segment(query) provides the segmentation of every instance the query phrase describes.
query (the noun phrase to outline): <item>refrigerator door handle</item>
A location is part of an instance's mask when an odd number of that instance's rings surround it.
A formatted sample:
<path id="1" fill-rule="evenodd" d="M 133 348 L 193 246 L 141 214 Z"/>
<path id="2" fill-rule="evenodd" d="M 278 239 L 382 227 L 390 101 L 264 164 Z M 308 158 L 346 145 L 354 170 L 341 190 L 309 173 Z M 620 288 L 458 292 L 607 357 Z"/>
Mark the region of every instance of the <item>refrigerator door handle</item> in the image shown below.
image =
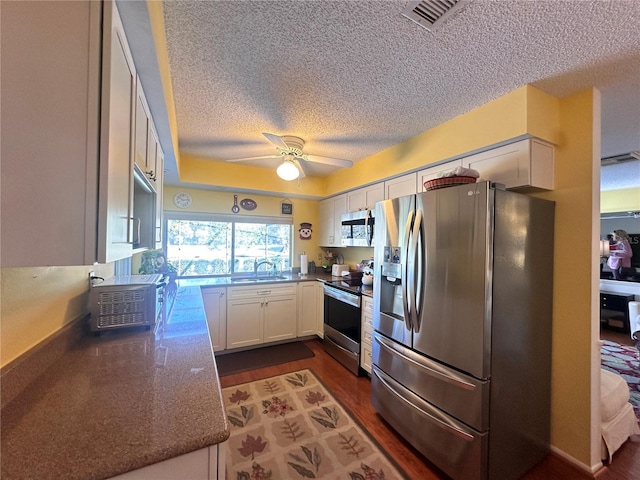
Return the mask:
<path id="1" fill-rule="evenodd" d="M 422 265 L 417 265 L 418 260 L 423 257 L 419 252 L 420 243 L 419 243 L 422 224 L 422 211 L 418 209 L 415 212 L 412 228 L 411 241 L 411 248 L 410 257 L 413 263 L 409 273 L 409 286 L 411 290 L 409 297 L 411 300 L 411 321 L 414 331 L 418 334 L 421 325 L 420 318 L 421 313 L 418 308 L 418 281 L 421 280 Z"/>
<path id="2" fill-rule="evenodd" d="M 465 390 L 472 391 L 476 389 L 475 385 L 458 378 L 453 377 L 445 373 L 436 370 L 422 363 L 416 361 L 399 351 L 389 344 L 387 340 L 380 336 L 374 333 L 374 338 L 377 343 L 391 354 L 399 358 L 424 372 L 425 373 L 442 381 L 452 384 Z"/>
<path id="3" fill-rule="evenodd" d="M 464 440 L 470 442 L 474 440 L 473 435 L 461 430 L 450 424 L 444 418 L 438 418 L 432 414 L 418 407 L 398 392 L 384 379 L 382 377 L 377 370 L 373 370 L 373 373 L 378 379 L 388 390 L 400 400 L 407 404 L 412 408 L 419 411 L 422 415 L 435 424 Z"/>
<path id="4" fill-rule="evenodd" d="M 367 244 L 369 247 L 373 246 L 373 225 L 369 226 L 369 222 L 372 217 L 372 211 L 369 209 L 366 210 L 365 223 L 365 235 Z"/>
<path id="5" fill-rule="evenodd" d="M 408 330 L 412 330 L 412 325 L 410 315 L 408 293 L 408 264 L 409 254 L 408 250 L 410 242 L 411 229 L 415 210 L 408 213 L 404 235 L 405 241 L 401 251 L 401 268 L 402 277 L 401 281 L 402 289 L 402 299 L 404 318 L 406 327 Z"/>

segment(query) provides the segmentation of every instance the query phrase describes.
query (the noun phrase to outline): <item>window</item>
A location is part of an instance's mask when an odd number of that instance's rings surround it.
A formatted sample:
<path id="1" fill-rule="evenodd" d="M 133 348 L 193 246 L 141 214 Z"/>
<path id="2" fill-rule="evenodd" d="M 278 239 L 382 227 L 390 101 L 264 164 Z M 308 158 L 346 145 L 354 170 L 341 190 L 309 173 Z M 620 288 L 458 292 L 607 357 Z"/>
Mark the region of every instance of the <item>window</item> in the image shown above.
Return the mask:
<path id="1" fill-rule="evenodd" d="M 165 217 L 166 226 L 165 249 L 167 261 L 176 269 L 178 277 L 193 276 L 219 276 L 237 273 L 253 273 L 255 262 L 268 261 L 273 265 L 265 264 L 260 266 L 259 271 L 270 271 L 274 268 L 279 271 L 291 269 L 292 219 L 245 216 L 241 217 L 217 215 L 202 215 L 167 213 Z"/>

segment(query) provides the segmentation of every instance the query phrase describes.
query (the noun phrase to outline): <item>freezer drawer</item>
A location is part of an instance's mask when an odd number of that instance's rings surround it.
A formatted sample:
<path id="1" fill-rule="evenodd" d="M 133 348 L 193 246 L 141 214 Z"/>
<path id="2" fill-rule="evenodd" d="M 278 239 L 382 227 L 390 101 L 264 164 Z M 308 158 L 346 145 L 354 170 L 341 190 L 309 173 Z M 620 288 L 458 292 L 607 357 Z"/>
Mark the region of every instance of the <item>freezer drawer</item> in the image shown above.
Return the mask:
<path id="1" fill-rule="evenodd" d="M 435 465 L 454 479 L 475 480 L 485 479 L 487 472 L 488 432 L 480 433 L 457 421 L 423 400 L 396 382 L 374 365 L 371 378 L 371 401 L 377 412 L 401 435 Z"/>
<path id="2" fill-rule="evenodd" d="M 374 332 L 372 345 L 373 355 L 373 362 L 376 366 L 398 382 L 432 404 L 445 411 L 450 415 L 479 431 L 486 431 L 489 426 L 489 396 L 490 392 L 488 380 L 482 381 L 449 368 L 395 342 L 382 335 L 378 332 Z"/>

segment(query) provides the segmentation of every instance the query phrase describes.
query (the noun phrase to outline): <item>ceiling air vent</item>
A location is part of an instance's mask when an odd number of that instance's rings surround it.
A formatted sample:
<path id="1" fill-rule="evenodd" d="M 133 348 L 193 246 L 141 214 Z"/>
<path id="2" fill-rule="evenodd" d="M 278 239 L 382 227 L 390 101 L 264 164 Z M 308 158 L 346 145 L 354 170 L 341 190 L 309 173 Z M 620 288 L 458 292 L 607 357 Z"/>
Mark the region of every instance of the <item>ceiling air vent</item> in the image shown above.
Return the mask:
<path id="1" fill-rule="evenodd" d="M 632 151 L 632 152 L 601 158 L 601 166 L 604 166 L 616 164 L 623 163 L 631 161 L 640 160 L 640 151 Z"/>
<path id="2" fill-rule="evenodd" d="M 458 11 L 468 4 L 472 0 L 424 0 L 420 1 L 411 1 L 403 12 L 402 15 L 417 23 L 428 30 L 432 31 L 439 27 L 446 18 Z"/>

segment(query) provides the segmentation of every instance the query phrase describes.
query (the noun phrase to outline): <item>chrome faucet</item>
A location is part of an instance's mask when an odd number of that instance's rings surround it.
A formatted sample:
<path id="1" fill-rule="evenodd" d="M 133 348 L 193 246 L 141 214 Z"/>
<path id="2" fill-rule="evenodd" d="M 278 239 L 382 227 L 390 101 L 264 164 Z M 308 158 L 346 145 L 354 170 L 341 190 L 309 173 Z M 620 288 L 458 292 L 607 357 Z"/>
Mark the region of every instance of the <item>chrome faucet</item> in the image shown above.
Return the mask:
<path id="1" fill-rule="evenodd" d="M 254 264 L 254 276 L 258 277 L 258 267 L 264 264 L 267 264 L 272 267 L 275 267 L 275 264 L 271 262 L 266 260 L 260 262 L 259 263 L 257 259 L 255 259 Z"/>

